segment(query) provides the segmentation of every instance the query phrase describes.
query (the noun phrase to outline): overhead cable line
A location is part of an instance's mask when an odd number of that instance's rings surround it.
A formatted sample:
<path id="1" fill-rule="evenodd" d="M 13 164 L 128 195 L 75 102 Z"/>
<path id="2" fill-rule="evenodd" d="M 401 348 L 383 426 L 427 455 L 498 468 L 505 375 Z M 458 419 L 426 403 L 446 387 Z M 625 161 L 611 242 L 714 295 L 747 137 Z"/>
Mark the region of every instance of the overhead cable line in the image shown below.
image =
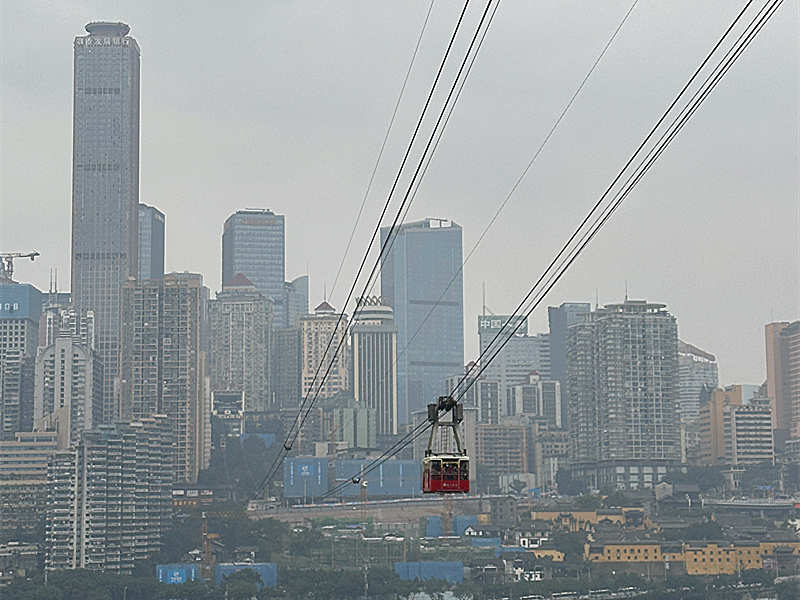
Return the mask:
<path id="1" fill-rule="evenodd" d="M 500 204 L 458 269 L 450 279 L 438 298 L 429 309 L 417 328 L 407 342 L 405 347 L 401 352 L 407 351 L 409 345 L 422 330 L 425 324 L 442 301 L 477 249 L 489 230 L 493 225 L 547 144 L 583 89 L 598 65 L 610 47 L 632 12 L 639 0 L 635 0 L 631 5 L 582 80 L 564 107 L 526 166 L 515 181 L 505 198 Z M 420 186 L 419 182 L 413 196 L 415 196 Z M 425 168 L 430 164 L 430 158 Z M 441 138 L 441 132 L 437 144 Z"/>
<path id="2" fill-rule="evenodd" d="M 437 132 L 442 122 L 448 106 L 463 73 L 490 9 L 494 0 L 488 1 L 453 82 L 431 133 L 400 205 L 395 216 L 386 238 L 383 243 L 373 266 L 367 278 L 362 297 L 366 295 L 371 287 L 371 283 L 377 272 L 388 245 L 393 238 L 393 234 L 398 225 L 398 220 L 409 198 L 415 183 L 419 175 Z M 318 397 L 319 391 L 327 378 L 337 357 L 339 352 L 346 341 L 346 335 L 343 333 L 319 385 L 309 406 L 304 413 L 301 407 L 302 416 L 293 437 L 296 438 L 309 415 Z M 390 191 L 384 211 L 384 215 L 388 204 L 398 184 L 401 176 L 403 167 L 413 144 L 413 138 L 403 162 Z M 360 269 L 345 302 L 345 308 L 351 297 L 359 276 Z M 373 240 L 380 227 L 383 217 L 383 213 L 373 236 Z M 353 318 L 355 322 L 359 308 L 358 304 L 354 310 Z M 334 336 L 330 336 L 326 352 L 329 349 Z M 344 313 L 343 309 L 334 332 L 336 331 Z M 422 115 L 414 135 L 416 136 L 422 120 Z M 325 360 L 325 353 L 320 363 L 320 367 Z M 491 18 L 485 27 L 491 26 Z M 428 103 L 424 106 L 427 110 Z"/>
<path id="3" fill-rule="evenodd" d="M 426 30 L 435 0 L 431 0 L 414 48 L 409 65 L 404 77 L 401 88 L 394 106 L 392 114 L 376 159 L 370 176 L 352 229 L 343 255 L 331 288 L 331 298 L 334 293 L 346 259 L 370 192 L 380 163 L 396 118 L 400 104 L 402 99 L 420 47 L 423 36 Z"/>
<path id="4" fill-rule="evenodd" d="M 298 416 L 292 425 L 283 444 L 258 490 L 260 491 L 272 478 L 280 461 L 291 448 L 311 408 L 305 409 L 311 392 L 316 389 L 311 406 L 316 399 L 343 342 L 346 338 L 342 335 L 333 358 L 328 361 L 329 365 L 320 383 L 316 384 L 321 367 L 324 363 L 335 336 L 365 265 L 369 255 L 369 250 L 376 238 L 392 198 L 393 193 L 398 183 L 426 114 L 462 23 L 470 0 L 466 0 L 460 13 L 458 20 L 450 38 L 447 48 L 427 97 L 397 174 L 365 252 L 334 329 L 334 333 L 329 339 L 322 357 L 316 371 L 311 385 L 301 404 Z"/>
<path id="5" fill-rule="evenodd" d="M 529 316 L 613 214 L 708 96 L 782 3 L 784 0 L 771 0 L 762 7 L 689 101 L 681 110 L 655 145 L 642 160 L 609 205 L 596 217 L 589 230 L 584 232 L 577 246 L 573 248 L 554 273 L 547 277 L 548 273 L 611 190 L 627 170 L 630 165 L 708 62 L 751 4 L 750 0 L 737 16 L 645 139 L 614 180 L 606 191 L 537 282 L 504 325 L 504 327 L 513 321 L 516 314 L 528 301 L 531 294 L 546 277 L 547 283 L 537 299 L 525 309 L 524 317 Z M 513 330 L 485 362 L 481 361 L 481 368 L 476 377 L 463 388 L 457 400 L 461 398 L 519 328 L 523 320 L 517 320 Z M 423 422 L 407 435 L 410 439 L 394 451 L 394 454 L 422 434 L 431 424 Z M 359 472 L 363 475 L 375 469 L 392 456 L 386 455 L 375 460 Z M 348 481 L 346 480 L 330 490 L 324 497 L 338 493 Z M 469 373 L 454 388 L 453 393 L 460 387 Z M 487 350 L 493 345 L 494 338 Z"/>

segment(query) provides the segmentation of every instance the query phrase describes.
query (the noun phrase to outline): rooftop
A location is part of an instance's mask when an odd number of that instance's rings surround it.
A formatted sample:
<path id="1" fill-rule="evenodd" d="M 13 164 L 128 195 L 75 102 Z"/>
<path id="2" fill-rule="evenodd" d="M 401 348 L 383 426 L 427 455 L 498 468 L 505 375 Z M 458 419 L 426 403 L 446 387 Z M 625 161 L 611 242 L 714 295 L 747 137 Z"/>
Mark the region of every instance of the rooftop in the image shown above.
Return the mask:
<path id="1" fill-rule="evenodd" d="M 103 36 L 114 36 L 125 37 L 130 31 L 130 26 L 125 23 L 119 22 L 114 22 L 99 21 L 88 23 L 85 27 L 86 31 L 92 35 Z"/>

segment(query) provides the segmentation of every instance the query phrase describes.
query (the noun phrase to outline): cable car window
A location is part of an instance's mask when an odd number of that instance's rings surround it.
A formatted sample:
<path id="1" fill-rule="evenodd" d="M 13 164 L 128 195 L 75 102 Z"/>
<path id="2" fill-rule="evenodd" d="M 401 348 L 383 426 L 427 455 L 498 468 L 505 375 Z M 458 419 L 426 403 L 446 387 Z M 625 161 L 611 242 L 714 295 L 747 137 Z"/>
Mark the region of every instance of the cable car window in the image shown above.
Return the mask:
<path id="1" fill-rule="evenodd" d="M 469 464 L 468 460 L 460 460 L 460 480 L 465 481 L 469 481 Z"/>
<path id="2" fill-rule="evenodd" d="M 443 465 L 444 471 L 444 480 L 454 481 L 458 479 L 458 461 L 444 461 Z"/>
<path id="3" fill-rule="evenodd" d="M 431 479 L 441 479 L 441 460 L 431 460 L 430 465 Z"/>

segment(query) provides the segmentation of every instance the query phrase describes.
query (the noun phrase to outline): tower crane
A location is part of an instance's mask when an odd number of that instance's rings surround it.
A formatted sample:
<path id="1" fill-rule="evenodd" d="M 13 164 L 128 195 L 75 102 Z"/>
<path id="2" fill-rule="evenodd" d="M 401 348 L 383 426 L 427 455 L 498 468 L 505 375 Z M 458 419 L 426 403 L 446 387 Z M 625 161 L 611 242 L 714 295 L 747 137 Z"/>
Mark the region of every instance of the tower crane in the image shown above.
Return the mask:
<path id="1" fill-rule="evenodd" d="M 19 252 L 0 253 L 0 259 L 2 259 L 2 263 L 3 271 L 2 275 L 10 281 L 13 281 L 13 263 L 14 259 L 23 258 L 30 258 L 31 261 L 34 261 L 36 257 L 40 255 L 39 251 L 26 252 L 28 253 Z"/>

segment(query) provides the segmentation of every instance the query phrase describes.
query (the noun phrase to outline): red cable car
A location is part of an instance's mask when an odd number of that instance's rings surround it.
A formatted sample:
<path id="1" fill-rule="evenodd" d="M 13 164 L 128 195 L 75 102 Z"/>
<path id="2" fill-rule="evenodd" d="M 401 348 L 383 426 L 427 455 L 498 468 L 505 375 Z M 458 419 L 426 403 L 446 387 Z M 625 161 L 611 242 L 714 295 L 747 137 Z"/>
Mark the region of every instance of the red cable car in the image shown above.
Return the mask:
<path id="1" fill-rule="evenodd" d="M 431 432 L 425 455 L 422 461 L 422 493 L 469 493 L 469 458 L 465 450 L 462 446 L 458 432 L 459 425 L 463 420 L 463 406 L 455 401 L 451 396 L 440 397 L 438 403 L 428 405 L 428 419 L 432 424 Z M 452 428 L 456 445 L 456 453 L 437 453 L 432 450 L 434 436 L 440 427 L 447 427 Z M 439 421 L 439 415 L 441 411 L 451 411 L 452 416 L 450 421 Z"/>

